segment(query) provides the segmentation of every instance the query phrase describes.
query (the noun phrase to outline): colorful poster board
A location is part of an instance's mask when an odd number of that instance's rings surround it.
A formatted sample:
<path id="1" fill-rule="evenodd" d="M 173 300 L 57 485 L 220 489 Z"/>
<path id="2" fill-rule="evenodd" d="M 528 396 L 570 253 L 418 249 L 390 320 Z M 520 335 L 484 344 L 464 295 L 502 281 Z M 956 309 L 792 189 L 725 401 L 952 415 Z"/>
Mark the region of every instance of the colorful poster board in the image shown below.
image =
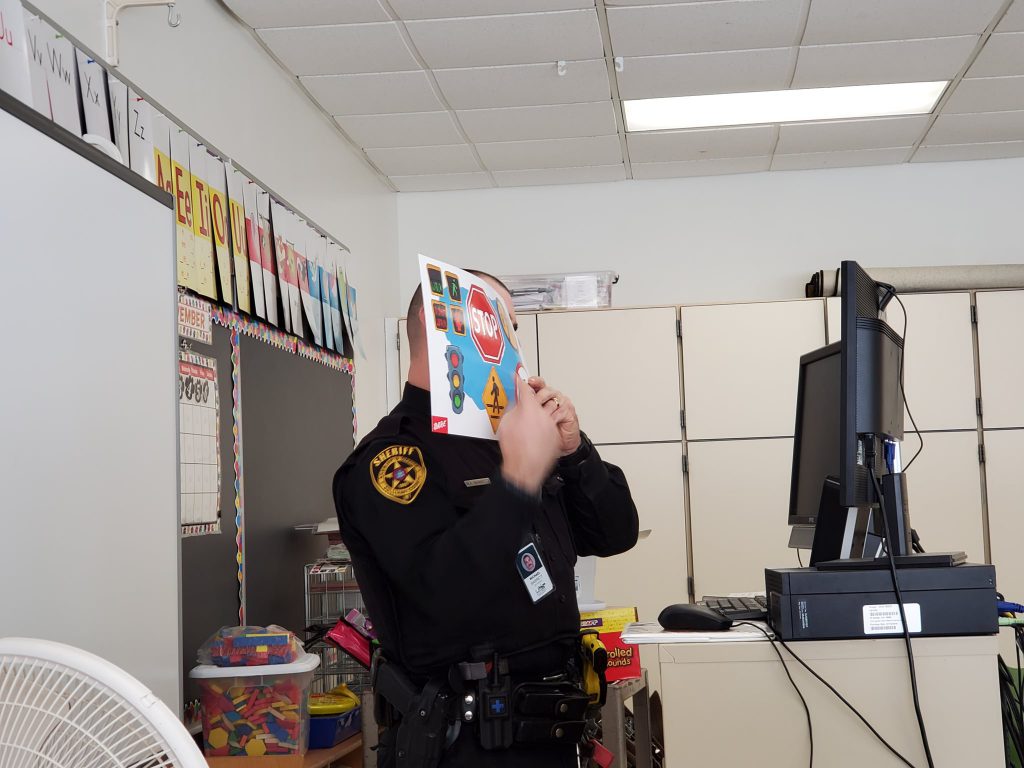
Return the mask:
<path id="1" fill-rule="evenodd" d="M 128 119 L 129 115 L 128 94 L 128 86 L 112 74 L 107 72 L 107 85 L 110 103 L 111 120 L 113 132 L 113 140 L 121 155 L 122 163 L 126 165 L 130 164 L 129 134 Z"/>
<path id="2" fill-rule="evenodd" d="M 279 286 L 272 242 L 272 231 L 270 217 L 270 197 L 268 193 L 256 186 L 256 232 L 258 240 L 258 246 L 259 264 L 254 263 L 253 268 L 262 272 L 262 281 L 268 321 L 276 327 L 280 323 L 278 310 L 279 302 Z"/>
<path id="3" fill-rule="evenodd" d="M 284 323 L 286 330 L 297 335 L 302 334 L 301 304 L 293 250 L 289 241 L 291 230 L 291 214 L 275 200 L 271 199 L 271 217 L 273 229 L 274 246 L 280 284 Z"/>
<path id="4" fill-rule="evenodd" d="M 174 188 L 173 167 L 170 155 L 170 135 L 171 125 L 169 120 L 155 110 L 150 110 L 150 128 L 149 135 L 151 139 L 152 151 L 152 162 L 150 166 L 155 174 L 155 184 L 174 196 Z"/>
<path id="5" fill-rule="evenodd" d="M 76 50 L 78 70 L 78 83 L 84 112 L 86 133 L 98 136 L 108 140 L 112 140 L 107 96 L 105 71 L 99 63 L 83 52 Z"/>
<path id="6" fill-rule="evenodd" d="M 82 125 L 79 108 L 78 83 L 76 68 L 76 50 L 71 42 L 47 23 L 40 20 L 46 53 L 46 80 L 49 100 L 53 121 L 78 136 L 82 136 Z"/>
<path id="7" fill-rule="evenodd" d="M 501 419 L 515 404 L 515 379 L 527 380 L 528 373 L 522 361 L 519 342 L 505 303 L 486 281 L 452 265 L 420 255 L 419 259 L 431 390 L 431 427 L 433 432 L 494 439 Z"/>
<path id="8" fill-rule="evenodd" d="M 37 16 L 25 13 L 25 30 L 31 90 L 31 102 L 37 111 L 52 119 L 53 115 L 49 97 L 49 91 L 47 81 L 47 58 L 46 35 L 44 31 L 44 22 Z M 13 1 L 20 5 L 19 0 Z"/>
<path id="9" fill-rule="evenodd" d="M 6 91 L 26 104 L 33 105 L 32 81 L 29 69 L 29 61 L 28 44 L 26 32 L 25 17 L 20 0 L 0 0 L 0 90 Z"/>
<path id="10" fill-rule="evenodd" d="M 327 244 L 327 275 L 329 290 L 330 316 L 333 327 L 334 349 L 341 354 L 345 354 L 345 336 L 338 276 L 338 271 L 343 262 L 343 253 L 341 247 L 330 240 Z"/>
<path id="11" fill-rule="evenodd" d="M 189 135 L 176 126 L 171 125 L 170 132 L 173 190 L 175 201 L 175 208 L 177 243 L 177 268 L 178 285 L 192 287 L 197 281 L 195 273 L 194 239 L 194 223 L 192 206 L 191 175 L 189 171 Z"/>
<path id="12" fill-rule="evenodd" d="M 228 187 L 228 198 L 232 256 L 240 309 L 247 313 L 253 312 L 253 302 L 258 312 L 262 304 L 262 290 L 256 290 L 257 286 L 253 285 L 247 250 L 246 227 L 244 204 L 244 188 L 247 181 L 243 175 L 233 167 L 229 161 L 224 161 Z"/>
<path id="13" fill-rule="evenodd" d="M 204 146 L 192 136 L 188 136 L 189 146 L 189 161 L 193 219 L 193 242 L 194 266 L 192 281 L 188 286 L 198 293 L 215 300 L 218 298 L 209 204 L 209 192 L 206 180 L 207 168 L 207 153 Z"/>
<path id="14" fill-rule="evenodd" d="M 207 184 L 209 197 L 210 227 L 216 260 L 217 271 L 221 298 L 224 303 L 234 305 L 235 299 L 232 281 L 232 256 L 229 243 L 228 204 L 225 172 L 223 162 L 215 155 L 207 152 Z"/>

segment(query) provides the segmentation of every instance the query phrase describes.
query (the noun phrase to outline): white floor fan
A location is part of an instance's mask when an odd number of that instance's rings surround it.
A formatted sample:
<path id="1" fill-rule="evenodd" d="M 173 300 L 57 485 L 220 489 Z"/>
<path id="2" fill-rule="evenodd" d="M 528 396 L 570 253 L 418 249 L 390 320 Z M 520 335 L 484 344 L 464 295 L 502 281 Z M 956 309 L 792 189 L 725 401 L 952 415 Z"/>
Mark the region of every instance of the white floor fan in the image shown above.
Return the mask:
<path id="1" fill-rule="evenodd" d="M 128 673 L 99 657 L 76 648 L 51 641 L 16 638 L 0 639 L 0 768 L 206 768 L 207 762 L 186 729 L 166 705 Z"/>

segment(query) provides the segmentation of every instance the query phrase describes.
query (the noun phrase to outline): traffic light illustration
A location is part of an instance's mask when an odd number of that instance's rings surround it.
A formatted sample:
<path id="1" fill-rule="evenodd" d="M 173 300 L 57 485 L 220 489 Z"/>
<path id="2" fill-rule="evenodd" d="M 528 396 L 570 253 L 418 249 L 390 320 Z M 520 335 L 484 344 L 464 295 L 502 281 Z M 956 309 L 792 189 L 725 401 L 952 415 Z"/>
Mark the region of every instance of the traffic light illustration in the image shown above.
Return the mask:
<path id="1" fill-rule="evenodd" d="M 461 414 L 463 410 L 465 394 L 465 386 L 463 372 L 463 356 L 461 350 L 456 346 L 448 345 L 445 355 L 448 366 L 448 372 L 447 376 L 450 387 L 449 395 L 451 399 L 454 414 Z"/>

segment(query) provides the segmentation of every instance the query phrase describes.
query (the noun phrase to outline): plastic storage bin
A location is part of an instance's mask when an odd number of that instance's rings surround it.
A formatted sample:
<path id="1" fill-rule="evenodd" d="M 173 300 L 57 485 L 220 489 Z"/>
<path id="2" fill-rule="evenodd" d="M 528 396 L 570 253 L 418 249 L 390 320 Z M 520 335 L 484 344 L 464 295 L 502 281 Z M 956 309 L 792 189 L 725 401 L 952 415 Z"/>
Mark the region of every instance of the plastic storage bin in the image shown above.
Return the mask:
<path id="1" fill-rule="evenodd" d="M 201 692 L 204 748 L 207 756 L 250 756 L 303 754 L 308 750 L 309 728 L 308 698 L 314 671 L 320 662 L 318 655 L 304 654 L 295 662 L 287 664 L 226 668 L 202 664 L 191 671 L 190 677 L 198 680 Z"/>
<path id="2" fill-rule="evenodd" d="M 361 708 L 357 708 L 341 714 L 312 716 L 310 722 L 310 728 L 309 745 L 310 749 L 328 749 L 348 738 L 361 732 L 362 723 Z"/>

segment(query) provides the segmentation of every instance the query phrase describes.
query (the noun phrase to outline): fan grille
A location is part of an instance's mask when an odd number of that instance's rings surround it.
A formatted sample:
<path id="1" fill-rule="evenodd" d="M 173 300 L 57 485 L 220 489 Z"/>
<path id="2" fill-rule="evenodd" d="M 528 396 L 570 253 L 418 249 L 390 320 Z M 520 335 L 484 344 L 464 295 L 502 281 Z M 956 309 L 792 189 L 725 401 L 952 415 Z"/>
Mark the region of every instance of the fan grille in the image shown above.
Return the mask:
<path id="1" fill-rule="evenodd" d="M 152 724 L 146 721 L 135 707 L 114 691 L 79 671 L 51 661 L 14 655 L 0 655 L 0 768 L 163 768 L 177 765 L 171 750 Z"/>

